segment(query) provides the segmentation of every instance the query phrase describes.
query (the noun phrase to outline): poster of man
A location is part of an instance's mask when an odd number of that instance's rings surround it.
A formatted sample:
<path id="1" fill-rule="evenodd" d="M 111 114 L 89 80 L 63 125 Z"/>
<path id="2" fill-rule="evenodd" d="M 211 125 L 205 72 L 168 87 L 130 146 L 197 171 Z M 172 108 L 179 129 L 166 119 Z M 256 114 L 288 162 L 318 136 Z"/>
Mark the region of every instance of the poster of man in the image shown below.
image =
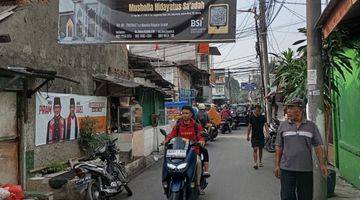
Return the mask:
<path id="1" fill-rule="evenodd" d="M 52 119 L 48 122 L 47 131 L 47 136 L 46 143 L 49 144 L 57 142 L 61 140 L 64 140 L 65 132 L 65 127 L 66 125 L 65 120 L 61 115 L 61 102 L 59 97 L 55 97 L 54 100 L 53 108 L 54 110 L 54 115 Z"/>
<path id="2" fill-rule="evenodd" d="M 95 121 L 94 129 L 94 133 L 101 133 L 106 132 L 106 115 L 107 101 L 106 97 L 77 95 L 73 94 L 49 93 L 40 92 L 36 94 L 36 125 L 35 144 L 36 146 L 43 145 L 49 145 L 78 139 L 81 135 L 81 129 L 82 121 L 87 117 L 88 117 Z"/>
<path id="3" fill-rule="evenodd" d="M 76 116 L 75 111 L 76 107 L 75 106 L 75 102 L 74 98 L 70 98 L 70 112 L 68 118 L 67 116 L 66 127 L 67 127 L 66 134 L 66 140 L 70 140 L 77 139 L 79 135 L 79 127 L 78 120 Z"/>

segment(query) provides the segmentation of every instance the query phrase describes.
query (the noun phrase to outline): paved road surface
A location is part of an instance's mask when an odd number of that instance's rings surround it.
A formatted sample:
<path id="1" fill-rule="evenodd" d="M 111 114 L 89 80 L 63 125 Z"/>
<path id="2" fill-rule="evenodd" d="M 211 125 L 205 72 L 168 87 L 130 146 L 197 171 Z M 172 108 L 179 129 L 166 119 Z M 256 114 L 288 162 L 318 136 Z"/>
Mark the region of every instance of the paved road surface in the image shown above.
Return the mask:
<path id="1" fill-rule="evenodd" d="M 211 167 L 210 172 L 212 176 L 209 180 L 209 185 L 206 190 L 206 194 L 200 199 L 213 200 L 279 200 L 279 181 L 275 179 L 272 173 L 273 165 L 273 158 L 274 154 L 264 153 L 264 157 L 263 161 L 266 167 L 256 170 L 252 169 L 252 157 L 250 145 L 246 140 L 245 131 L 245 127 L 239 131 L 235 131 L 231 134 L 221 135 L 215 142 L 211 143 L 207 146 L 210 154 L 210 159 Z M 131 187 L 134 192 L 133 196 L 128 198 L 124 194 L 117 197 L 116 199 L 137 200 L 161 200 L 166 199 L 161 186 L 161 162 L 159 162 L 135 178 L 130 184 Z"/>

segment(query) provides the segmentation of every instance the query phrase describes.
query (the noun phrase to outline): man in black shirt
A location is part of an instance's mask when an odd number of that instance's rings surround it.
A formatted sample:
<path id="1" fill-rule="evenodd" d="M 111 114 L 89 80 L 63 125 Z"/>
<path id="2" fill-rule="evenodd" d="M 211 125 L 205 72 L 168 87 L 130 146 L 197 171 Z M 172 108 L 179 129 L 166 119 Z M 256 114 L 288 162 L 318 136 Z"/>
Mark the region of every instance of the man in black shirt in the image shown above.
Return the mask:
<path id="1" fill-rule="evenodd" d="M 258 169 L 258 166 L 263 167 L 262 159 L 262 155 L 264 146 L 264 132 L 263 130 L 265 125 L 266 132 L 269 132 L 268 127 L 266 122 L 266 118 L 262 115 L 261 114 L 261 106 L 256 104 L 255 108 L 255 112 L 250 118 L 249 124 L 247 132 L 247 141 L 250 141 L 250 132 L 251 134 L 251 145 L 253 149 L 254 169 Z"/>

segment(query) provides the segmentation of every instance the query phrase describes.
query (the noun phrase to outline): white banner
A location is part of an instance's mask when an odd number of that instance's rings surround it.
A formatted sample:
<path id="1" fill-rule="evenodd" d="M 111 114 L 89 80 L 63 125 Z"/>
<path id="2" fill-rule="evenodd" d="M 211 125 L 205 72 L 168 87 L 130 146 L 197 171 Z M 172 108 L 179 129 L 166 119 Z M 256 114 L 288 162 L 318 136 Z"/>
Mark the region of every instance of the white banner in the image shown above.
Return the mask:
<path id="1" fill-rule="evenodd" d="M 35 146 L 54 143 L 61 141 L 77 139 L 80 135 L 80 131 L 82 124 L 82 120 L 87 116 L 95 120 L 95 132 L 106 132 L 106 119 L 107 99 L 106 97 L 90 96 L 84 96 L 71 94 L 49 93 L 36 93 L 36 129 Z"/>

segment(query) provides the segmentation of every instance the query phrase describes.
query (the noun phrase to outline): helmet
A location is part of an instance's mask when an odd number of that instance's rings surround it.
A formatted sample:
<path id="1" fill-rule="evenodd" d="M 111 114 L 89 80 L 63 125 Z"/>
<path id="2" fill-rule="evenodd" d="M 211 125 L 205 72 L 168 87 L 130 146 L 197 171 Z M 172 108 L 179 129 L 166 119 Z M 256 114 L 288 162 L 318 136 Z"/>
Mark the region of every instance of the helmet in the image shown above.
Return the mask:
<path id="1" fill-rule="evenodd" d="M 203 110 L 207 109 L 206 108 L 205 104 L 204 103 L 200 103 L 198 106 L 198 109 Z"/>

